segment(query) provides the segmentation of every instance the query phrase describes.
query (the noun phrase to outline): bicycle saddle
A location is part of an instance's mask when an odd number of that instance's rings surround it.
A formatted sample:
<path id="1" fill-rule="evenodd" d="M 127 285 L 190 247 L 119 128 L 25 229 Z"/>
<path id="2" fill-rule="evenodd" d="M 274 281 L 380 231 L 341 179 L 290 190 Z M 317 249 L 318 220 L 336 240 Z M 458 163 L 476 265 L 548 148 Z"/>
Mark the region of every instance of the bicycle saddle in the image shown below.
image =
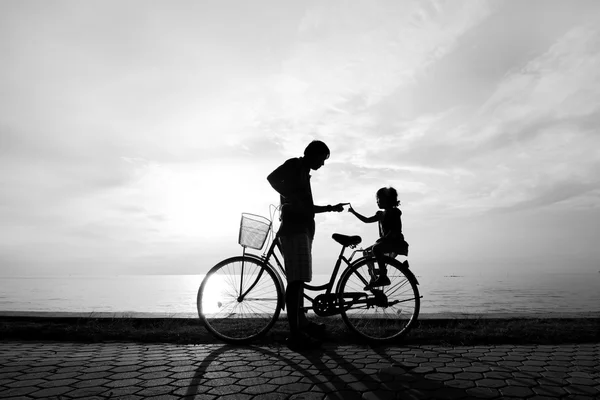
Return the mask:
<path id="1" fill-rule="evenodd" d="M 362 238 L 359 236 L 349 236 L 337 233 L 333 233 L 332 237 L 335 241 L 344 246 L 355 246 L 362 242 Z"/>

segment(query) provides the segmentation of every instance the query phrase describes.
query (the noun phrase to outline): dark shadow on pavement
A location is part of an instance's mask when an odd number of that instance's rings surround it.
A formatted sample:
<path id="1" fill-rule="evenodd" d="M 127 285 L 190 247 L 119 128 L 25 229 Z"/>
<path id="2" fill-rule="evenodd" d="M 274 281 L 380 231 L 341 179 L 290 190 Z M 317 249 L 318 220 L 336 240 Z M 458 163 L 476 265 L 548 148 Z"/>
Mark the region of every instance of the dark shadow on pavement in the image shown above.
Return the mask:
<path id="1" fill-rule="evenodd" d="M 364 346 L 351 346 L 347 348 L 326 346 L 321 349 L 299 353 L 290 351 L 285 347 L 264 347 L 223 345 L 206 356 L 198 366 L 185 395 L 187 399 L 207 392 L 213 388 L 207 386 L 206 372 L 212 372 L 219 363 L 239 360 L 239 367 L 234 368 L 235 372 L 259 370 L 254 374 L 247 373 L 248 377 L 258 378 L 255 384 L 246 393 L 250 395 L 270 395 L 269 398 L 305 398 L 304 393 L 310 398 L 323 398 L 335 400 L 360 399 L 364 393 L 372 393 L 376 398 L 381 395 L 385 398 L 416 399 L 442 398 L 449 399 L 471 397 L 462 389 L 446 386 L 439 381 L 427 378 L 424 374 L 411 372 L 414 366 L 405 365 L 395 360 L 387 353 L 385 348 L 375 348 Z M 266 374 L 280 383 L 274 384 L 258 377 L 265 372 L 265 367 L 271 371 Z M 297 377 L 288 383 L 281 383 L 290 375 Z M 367 361 L 360 353 L 370 353 Z M 281 386 L 291 385 L 289 390 L 281 390 Z M 224 370 L 223 377 L 234 374 Z M 219 395 L 235 394 L 226 390 Z"/>

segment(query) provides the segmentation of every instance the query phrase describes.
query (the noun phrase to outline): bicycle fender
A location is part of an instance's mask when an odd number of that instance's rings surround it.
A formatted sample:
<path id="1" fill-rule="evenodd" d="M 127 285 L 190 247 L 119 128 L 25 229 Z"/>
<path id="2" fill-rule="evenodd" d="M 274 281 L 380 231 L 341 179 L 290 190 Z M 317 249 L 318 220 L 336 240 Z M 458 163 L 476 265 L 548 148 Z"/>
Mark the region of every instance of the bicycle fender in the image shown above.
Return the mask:
<path id="1" fill-rule="evenodd" d="M 254 254 L 250 253 L 245 253 L 243 257 L 249 258 L 259 262 L 264 265 L 271 270 L 274 274 L 277 280 L 277 284 L 278 284 L 282 294 L 279 306 L 281 310 L 285 310 L 285 287 L 280 275 L 277 271 L 271 264 L 267 262 L 262 258 Z M 236 256 L 231 258 L 237 258 Z"/>
<path id="2" fill-rule="evenodd" d="M 417 285 L 421 285 L 420 284 L 418 280 L 411 270 L 407 267 L 408 263 L 406 260 L 406 264 L 402 263 L 394 258 L 388 257 L 384 257 L 387 258 L 387 259 L 393 261 L 389 263 L 394 263 L 399 265 L 399 267 L 401 270 L 407 277 L 410 281 L 412 279 Z M 351 265 L 354 265 L 359 263 L 366 259 L 372 259 L 372 257 L 361 257 L 352 263 Z"/>
<path id="3" fill-rule="evenodd" d="M 404 266 L 404 263 L 401 269 L 404 274 L 410 279 L 413 279 L 417 285 L 419 285 L 419 281 L 418 280 L 411 270 L 407 267 Z"/>

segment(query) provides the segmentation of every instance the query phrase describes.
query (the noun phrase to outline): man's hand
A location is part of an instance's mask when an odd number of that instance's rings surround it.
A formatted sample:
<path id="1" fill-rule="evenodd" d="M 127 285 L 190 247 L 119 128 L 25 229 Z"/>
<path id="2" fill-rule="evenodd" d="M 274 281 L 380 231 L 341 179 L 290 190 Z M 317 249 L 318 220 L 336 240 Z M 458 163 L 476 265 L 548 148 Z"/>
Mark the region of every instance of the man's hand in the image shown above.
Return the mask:
<path id="1" fill-rule="evenodd" d="M 348 205 L 350 203 L 338 203 L 337 205 L 331 206 L 331 211 L 340 212 L 344 211 L 343 210 L 344 205 Z"/>

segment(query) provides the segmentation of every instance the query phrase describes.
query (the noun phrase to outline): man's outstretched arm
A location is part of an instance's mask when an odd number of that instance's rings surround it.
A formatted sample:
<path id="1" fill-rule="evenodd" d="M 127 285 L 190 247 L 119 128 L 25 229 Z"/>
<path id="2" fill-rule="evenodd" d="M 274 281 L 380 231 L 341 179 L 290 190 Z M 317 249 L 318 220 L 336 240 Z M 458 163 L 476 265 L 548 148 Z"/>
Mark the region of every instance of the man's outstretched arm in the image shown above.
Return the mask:
<path id="1" fill-rule="evenodd" d="M 331 212 L 339 212 L 343 211 L 343 206 L 348 203 L 339 203 L 336 205 L 330 205 L 324 206 L 314 205 L 314 212 L 316 213 Z"/>

